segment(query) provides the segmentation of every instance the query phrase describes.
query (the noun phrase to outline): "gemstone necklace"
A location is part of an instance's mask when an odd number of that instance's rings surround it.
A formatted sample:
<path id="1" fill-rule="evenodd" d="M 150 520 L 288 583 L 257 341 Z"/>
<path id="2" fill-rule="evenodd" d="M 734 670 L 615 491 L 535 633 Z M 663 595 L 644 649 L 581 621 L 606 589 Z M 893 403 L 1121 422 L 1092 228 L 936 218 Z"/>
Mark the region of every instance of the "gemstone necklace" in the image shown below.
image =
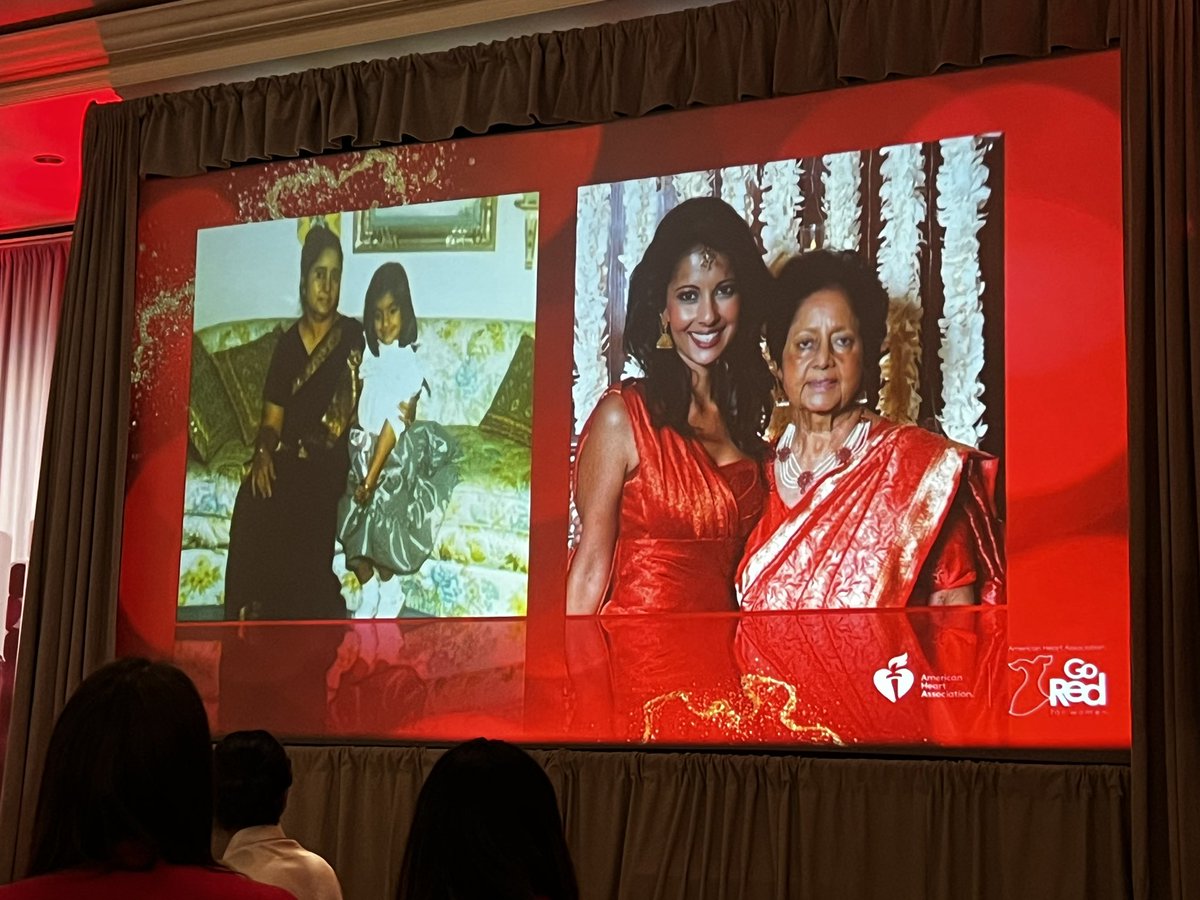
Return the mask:
<path id="1" fill-rule="evenodd" d="M 796 430 L 794 423 L 789 423 L 777 444 L 776 473 L 778 481 L 786 488 L 805 494 L 817 479 L 839 465 L 845 466 L 865 445 L 869 431 L 869 423 L 866 418 L 861 418 L 851 430 L 840 448 L 826 453 L 812 470 L 803 469 L 792 446 Z"/>

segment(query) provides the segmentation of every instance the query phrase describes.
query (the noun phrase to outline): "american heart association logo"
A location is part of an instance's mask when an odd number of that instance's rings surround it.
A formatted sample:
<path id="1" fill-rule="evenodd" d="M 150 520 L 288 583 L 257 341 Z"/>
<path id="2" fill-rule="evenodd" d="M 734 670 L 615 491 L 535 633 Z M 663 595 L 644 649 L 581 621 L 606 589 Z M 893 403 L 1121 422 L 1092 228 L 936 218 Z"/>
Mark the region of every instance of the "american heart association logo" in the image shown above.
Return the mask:
<path id="1" fill-rule="evenodd" d="M 886 667 L 877 670 L 874 674 L 873 679 L 875 687 L 887 700 L 894 703 L 907 694 L 913 686 L 915 679 L 913 673 L 906 668 L 909 656 L 905 653 L 889 660 Z"/>

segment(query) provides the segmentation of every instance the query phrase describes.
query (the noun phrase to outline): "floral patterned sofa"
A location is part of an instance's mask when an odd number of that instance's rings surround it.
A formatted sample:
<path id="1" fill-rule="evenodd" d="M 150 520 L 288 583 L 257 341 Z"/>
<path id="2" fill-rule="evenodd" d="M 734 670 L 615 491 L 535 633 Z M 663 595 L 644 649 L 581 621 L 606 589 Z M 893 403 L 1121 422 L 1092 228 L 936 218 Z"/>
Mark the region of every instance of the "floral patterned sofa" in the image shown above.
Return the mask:
<path id="1" fill-rule="evenodd" d="M 534 323 L 496 320 L 423 318 L 420 324 L 419 352 L 430 381 L 431 395 L 422 397 L 417 417 L 442 423 L 461 444 L 460 476 L 436 533 L 434 553 L 416 573 L 395 578 L 403 598 L 403 616 L 522 616 L 526 613 L 529 546 L 530 472 L 530 423 Z M 223 619 L 224 575 L 232 508 L 257 427 L 263 382 L 276 341 L 292 319 L 256 319 L 217 324 L 198 331 L 193 338 L 188 456 L 178 601 L 180 620 Z M 339 548 L 333 564 L 352 614 L 363 605 L 362 593 Z"/>

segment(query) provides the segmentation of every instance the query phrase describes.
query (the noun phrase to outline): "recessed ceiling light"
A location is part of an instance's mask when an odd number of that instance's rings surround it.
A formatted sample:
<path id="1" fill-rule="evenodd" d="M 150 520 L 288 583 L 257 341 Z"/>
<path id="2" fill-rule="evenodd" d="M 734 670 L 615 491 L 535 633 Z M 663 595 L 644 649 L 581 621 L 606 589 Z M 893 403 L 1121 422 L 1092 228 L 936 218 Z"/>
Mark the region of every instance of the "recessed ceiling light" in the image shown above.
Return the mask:
<path id="1" fill-rule="evenodd" d="M 38 154 L 33 157 L 34 162 L 41 165 L 61 165 L 66 161 L 61 155 L 49 154 Z"/>

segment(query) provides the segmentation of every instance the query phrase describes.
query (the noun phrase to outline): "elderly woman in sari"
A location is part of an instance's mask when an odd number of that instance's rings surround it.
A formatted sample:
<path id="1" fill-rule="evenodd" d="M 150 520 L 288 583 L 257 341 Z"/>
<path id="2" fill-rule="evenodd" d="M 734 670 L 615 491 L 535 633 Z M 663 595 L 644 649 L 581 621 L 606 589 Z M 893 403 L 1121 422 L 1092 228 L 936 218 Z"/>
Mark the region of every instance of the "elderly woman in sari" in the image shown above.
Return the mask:
<path id="1" fill-rule="evenodd" d="M 823 608 L 861 608 L 1003 602 L 1004 562 L 1001 534 L 993 499 L 996 459 L 912 425 L 899 425 L 872 413 L 880 380 L 878 361 L 885 332 L 887 297 L 877 279 L 851 255 L 817 250 L 789 262 L 777 278 L 775 301 L 767 319 L 766 336 L 789 405 L 790 422 L 779 439 L 769 475 L 772 490 L 762 519 L 750 537 L 738 573 L 738 594 L 743 611 Z"/>
<path id="2" fill-rule="evenodd" d="M 576 471 L 576 497 L 582 533 L 568 573 L 567 608 L 570 614 L 735 610 L 732 579 L 746 536 L 760 514 L 766 491 L 760 463 L 766 448 L 759 436 L 770 409 L 771 376 L 757 344 L 770 279 L 748 225 L 732 207 L 716 198 L 694 198 L 679 204 L 664 217 L 630 280 L 624 340 L 627 353 L 640 364 L 646 375 L 610 389 L 595 407 L 581 438 Z"/>
<path id="3" fill-rule="evenodd" d="M 335 547 L 337 505 L 346 483 L 349 460 L 346 436 L 358 402 L 354 367 L 361 358 L 365 338 L 360 323 L 338 313 L 343 257 L 340 239 L 325 227 L 314 227 L 306 235 L 301 253 L 299 293 L 301 318 L 278 338 L 263 390 L 263 409 L 250 470 L 239 491 L 232 516 L 225 586 L 226 618 L 269 619 L 336 619 L 346 617 L 346 607 L 331 565 Z"/>

